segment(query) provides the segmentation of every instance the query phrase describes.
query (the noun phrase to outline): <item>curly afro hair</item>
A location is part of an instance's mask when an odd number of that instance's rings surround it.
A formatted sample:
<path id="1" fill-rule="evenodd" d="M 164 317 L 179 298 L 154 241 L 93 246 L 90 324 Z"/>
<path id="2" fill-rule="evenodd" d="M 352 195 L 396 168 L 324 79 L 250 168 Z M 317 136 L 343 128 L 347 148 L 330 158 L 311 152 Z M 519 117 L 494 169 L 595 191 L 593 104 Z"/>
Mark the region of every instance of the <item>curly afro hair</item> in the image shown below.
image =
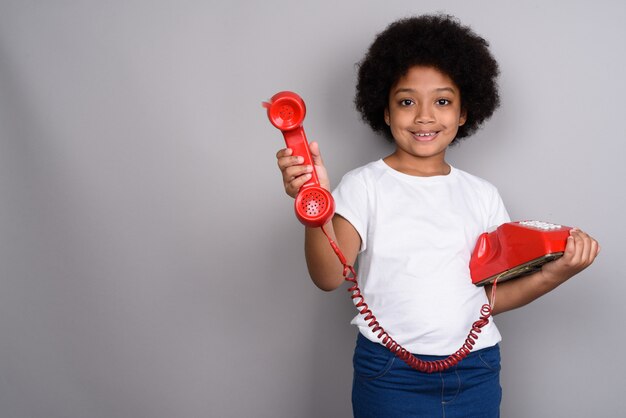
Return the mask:
<path id="1" fill-rule="evenodd" d="M 364 58 L 358 65 L 358 78 L 354 102 L 364 121 L 369 124 L 374 131 L 382 133 L 389 141 L 393 142 L 391 131 L 384 119 L 384 111 L 388 105 L 390 89 L 411 67 L 418 65 L 434 67 L 451 78 L 460 89 L 462 109 L 467 113 L 467 121 L 459 129 L 453 144 L 459 139 L 469 136 L 475 132 L 483 122 L 491 116 L 499 104 L 498 88 L 496 79 L 499 73 L 498 64 L 488 49 L 488 42 L 476 34 L 468 27 L 461 25 L 457 19 L 448 15 L 424 15 L 402 19 L 393 23 L 377 36 Z"/>

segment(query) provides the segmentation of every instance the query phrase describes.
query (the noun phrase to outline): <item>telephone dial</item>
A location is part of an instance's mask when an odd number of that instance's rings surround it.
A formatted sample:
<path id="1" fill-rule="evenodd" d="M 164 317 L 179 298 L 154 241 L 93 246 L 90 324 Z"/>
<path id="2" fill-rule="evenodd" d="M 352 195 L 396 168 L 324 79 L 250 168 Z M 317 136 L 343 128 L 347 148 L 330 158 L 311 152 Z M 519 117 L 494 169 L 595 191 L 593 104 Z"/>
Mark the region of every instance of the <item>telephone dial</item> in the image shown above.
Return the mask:
<path id="1" fill-rule="evenodd" d="M 321 187 L 314 168 L 311 179 L 302 186 L 295 199 L 295 214 L 302 224 L 311 228 L 320 227 L 343 266 L 343 275 L 345 280 L 351 284 L 348 290 L 358 310 L 382 344 L 411 367 L 421 372 L 430 373 L 441 371 L 456 365 L 470 353 L 483 327 L 488 324 L 495 301 L 496 286 L 499 280 L 509 280 L 537 269 L 543 264 L 562 255 L 570 228 L 542 222 L 530 221 L 503 224 L 494 232 L 481 235 L 473 252 L 470 264 L 470 269 L 473 283 L 479 286 L 491 284 L 491 305 L 485 304 L 481 307 L 479 319 L 474 322 L 461 348 L 443 360 L 426 361 L 419 359 L 396 342 L 379 323 L 366 302 L 359 287 L 356 270 L 349 264 L 338 246 L 330 237 L 324 227 L 334 214 L 334 202 L 331 193 Z M 293 155 L 304 157 L 304 164 L 314 166 L 305 133 L 302 125 L 306 112 L 305 104 L 301 97 L 294 92 L 284 91 L 276 94 L 267 102 L 261 103 L 267 110 L 267 115 L 272 125 L 282 132 L 286 145 L 293 151 Z"/>

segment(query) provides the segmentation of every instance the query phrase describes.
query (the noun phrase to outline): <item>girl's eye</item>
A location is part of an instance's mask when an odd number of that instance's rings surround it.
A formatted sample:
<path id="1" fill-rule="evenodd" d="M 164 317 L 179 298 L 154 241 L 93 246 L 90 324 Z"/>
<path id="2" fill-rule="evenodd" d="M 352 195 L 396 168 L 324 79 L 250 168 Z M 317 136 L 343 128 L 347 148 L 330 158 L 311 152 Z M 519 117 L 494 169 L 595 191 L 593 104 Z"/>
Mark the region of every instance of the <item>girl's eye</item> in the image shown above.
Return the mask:
<path id="1" fill-rule="evenodd" d="M 413 101 L 409 99 L 404 99 L 400 101 L 400 105 L 403 106 L 409 106 L 413 104 Z"/>
<path id="2" fill-rule="evenodd" d="M 450 100 L 446 99 L 438 99 L 436 103 L 441 106 L 444 106 L 450 104 Z"/>

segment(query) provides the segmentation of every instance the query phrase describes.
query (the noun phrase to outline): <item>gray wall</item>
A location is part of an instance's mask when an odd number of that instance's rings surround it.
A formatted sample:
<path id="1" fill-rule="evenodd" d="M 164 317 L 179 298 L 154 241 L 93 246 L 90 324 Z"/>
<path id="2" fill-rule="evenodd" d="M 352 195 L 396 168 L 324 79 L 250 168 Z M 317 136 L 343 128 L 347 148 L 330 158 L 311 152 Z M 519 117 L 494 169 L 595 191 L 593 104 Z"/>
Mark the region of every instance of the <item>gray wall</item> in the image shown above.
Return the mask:
<path id="1" fill-rule="evenodd" d="M 348 324 L 354 310 L 345 291 L 319 292 L 307 278 L 302 251 L 302 228 L 294 218 L 290 199 L 284 194 L 273 154 L 283 145 L 279 132 L 270 126 L 259 103 L 281 89 L 293 89 L 305 97 L 309 110 L 305 124 L 310 139 L 318 139 L 335 184 L 345 171 L 389 153 L 391 148 L 361 123 L 352 106 L 356 64 L 375 34 L 397 17 L 442 10 L 456 15 L 488 39 L 501 65 L 502 107 L 480 133 L 448 153 L 452 164 L 496 183 L 514 219 L 531 218 L 579 226 L 594 235 L 604 247 L 597 263 L 556 291 L 529 306 L 496 318 L 503 335 L 503 417 L 611 417 L 624 415 L 626 366 L 623 358 L 626 281 L 623 251 L 626 134 L 624 126 L 626 7 L 623 1 L 369 1 L 261 2 L 161 1 L 0 1 L 0 416 L 13 418 L 224 417 L 342 417 L 350 415 L 351 355 L 356 331 Z"/>

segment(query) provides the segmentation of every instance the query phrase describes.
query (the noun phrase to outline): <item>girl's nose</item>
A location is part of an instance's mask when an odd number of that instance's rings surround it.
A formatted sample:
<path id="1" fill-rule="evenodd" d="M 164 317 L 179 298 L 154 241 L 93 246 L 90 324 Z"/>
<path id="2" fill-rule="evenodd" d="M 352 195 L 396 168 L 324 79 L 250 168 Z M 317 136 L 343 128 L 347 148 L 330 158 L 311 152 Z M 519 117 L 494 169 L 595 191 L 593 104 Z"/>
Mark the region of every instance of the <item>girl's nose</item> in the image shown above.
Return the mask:
<path id="1" fill-rule="evenodd" d="M 421 124 L 430 123 L 434 121 L 434 115 L 431 108 L 427 106 L 419 106 L 416 111 L 416 113 L 414 123 L 419 124 Z"/>

